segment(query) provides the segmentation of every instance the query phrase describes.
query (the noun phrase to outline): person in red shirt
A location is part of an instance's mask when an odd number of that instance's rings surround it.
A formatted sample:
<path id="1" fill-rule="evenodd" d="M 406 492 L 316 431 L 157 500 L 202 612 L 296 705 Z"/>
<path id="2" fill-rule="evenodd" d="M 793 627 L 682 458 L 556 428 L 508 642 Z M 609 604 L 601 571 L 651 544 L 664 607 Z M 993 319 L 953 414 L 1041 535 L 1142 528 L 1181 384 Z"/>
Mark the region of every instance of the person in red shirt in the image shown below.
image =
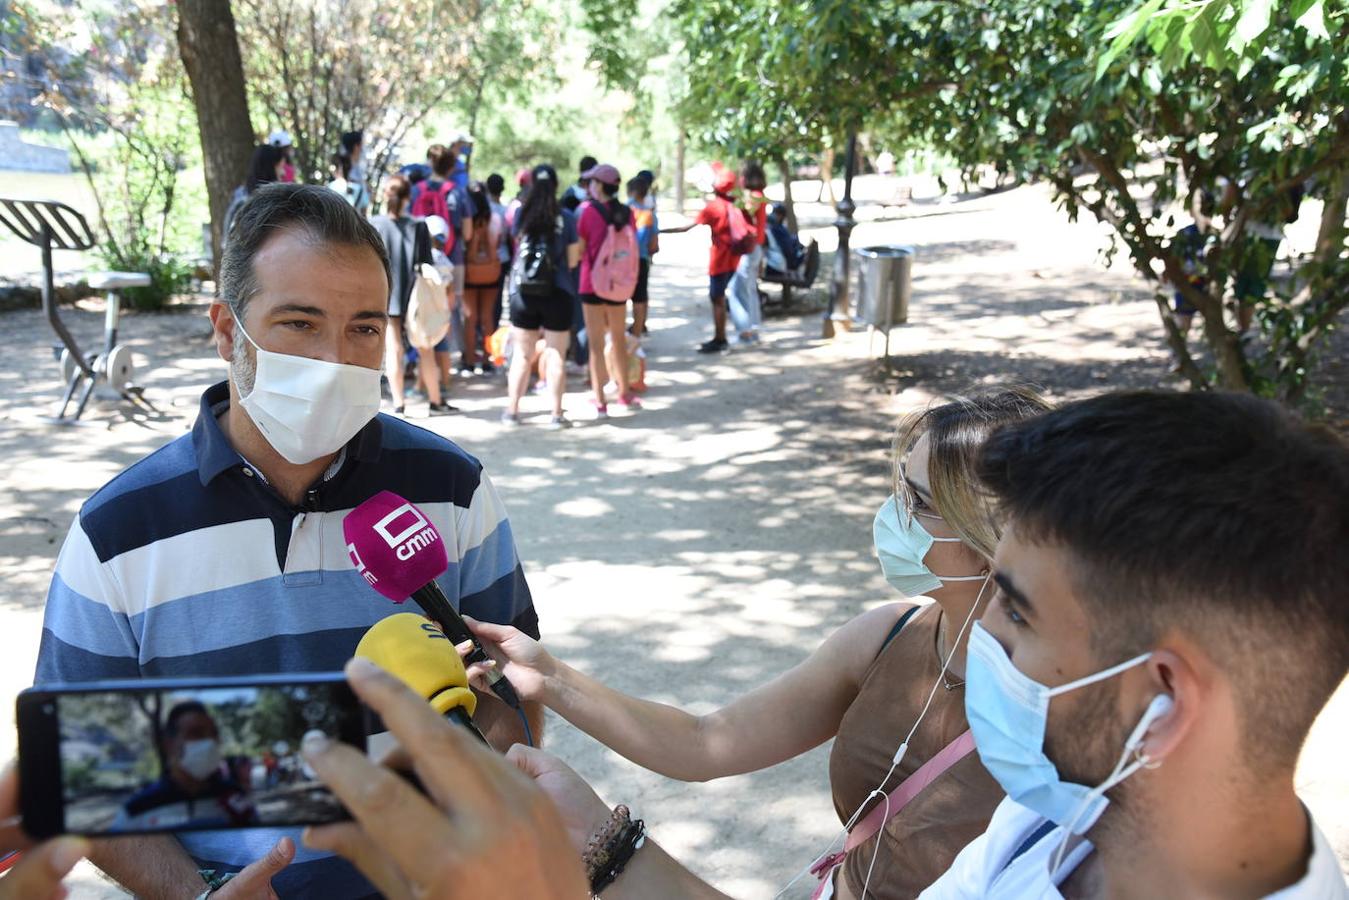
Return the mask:
<path id="1" fill-rule="evenodd" d="M 682 233 L 702 224 L 711 227 L 712 239 L 709 261 L 709 298 L 712 305 L 714 325 L 714 337 L 698 347 L 700 353 L 724 352 L 729 346 L 726 337 L 727 306 L 726 301 L 727 288 L 736 271 L 740 257 L 732 248 L 730 217 L 737 177 L 733 171 L 722 171 L 713 186 L 715 197 L 708 201 L 692 222 L 687 225 L 660 229 L 660 233 Z"/>

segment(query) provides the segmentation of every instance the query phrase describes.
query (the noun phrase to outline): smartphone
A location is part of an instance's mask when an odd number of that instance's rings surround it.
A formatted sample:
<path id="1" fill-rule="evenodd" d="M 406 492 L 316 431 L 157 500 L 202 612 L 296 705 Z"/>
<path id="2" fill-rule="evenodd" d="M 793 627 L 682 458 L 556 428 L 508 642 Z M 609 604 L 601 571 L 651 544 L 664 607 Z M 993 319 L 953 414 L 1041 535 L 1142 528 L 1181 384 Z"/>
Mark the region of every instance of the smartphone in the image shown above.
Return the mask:
<path id="1" fill-rule="evenodd" d="M 25 690 L 17 699 L 21 814 L 24 830 L 37 839 L 68 833 L 96 836 L 212 829 L 309 825 L 348 819 L 346 812 L 299 755 L 301 742 L 313 731 L 365 750 L 370 716 L 339 673 L 199 679 L 147 679 L 47 686 Z"/>

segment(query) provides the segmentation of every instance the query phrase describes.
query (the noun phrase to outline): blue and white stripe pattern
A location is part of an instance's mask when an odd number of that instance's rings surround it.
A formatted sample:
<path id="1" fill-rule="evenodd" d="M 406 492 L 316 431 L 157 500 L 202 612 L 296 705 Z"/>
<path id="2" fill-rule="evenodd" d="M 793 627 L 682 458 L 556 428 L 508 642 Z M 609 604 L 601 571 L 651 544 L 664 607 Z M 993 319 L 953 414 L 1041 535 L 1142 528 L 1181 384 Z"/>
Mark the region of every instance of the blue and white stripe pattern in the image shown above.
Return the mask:
<path id="1" fill-rule="evenodd" d="M 350 563 L 340 525 L 345 514 L 380 490 L 390 490 L 416 503 L 443 535 L 451 564 L 439 582 L 447 597 L 463 612 L 488 622 L 510 623 L 537 637 L 538 622 L 503 505 L 478 461 L 444 438 L 392 417 L 378 416 L 347 447 L 340 461 L 297 509 L 281 499 L 229 444 L 216 420 L 229 402 L 224 382 L 206 391 L 194 430 L 123 472 L 84 504 L 62 548 L 48 595 L 36 683 L 147 676 L 227 676 L 340 670 L 365 631 L 380 619 L 405 609 L 386 600 L 367 585 Z M 274 883 L 280 893 L 330 897 L 364 896 L 372 888 L 341 860 L 303 853 Z M 261 857 L 281 831 L 185 833 L 180 840 L 199 861 L 228 871 Z"/>

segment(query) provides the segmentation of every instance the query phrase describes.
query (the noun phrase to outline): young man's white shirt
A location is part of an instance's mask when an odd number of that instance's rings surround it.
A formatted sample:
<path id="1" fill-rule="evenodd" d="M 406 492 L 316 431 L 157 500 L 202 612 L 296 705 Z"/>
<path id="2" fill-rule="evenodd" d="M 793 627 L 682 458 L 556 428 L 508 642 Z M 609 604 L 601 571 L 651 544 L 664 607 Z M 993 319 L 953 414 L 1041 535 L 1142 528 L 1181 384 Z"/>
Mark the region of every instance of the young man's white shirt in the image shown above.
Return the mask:
<path id="1" fill-rule="evenodd" d="M 963 849 L 948 871 L 921 894 L 919 900 L 1063 900 L 1058 885 L 1093 852 L 1090 842 L 1084 840 L 1072 845 L 1051 878 L 1049 868 L 1064 836 L 1064 829 L 1050 826 L 1043 817 L 1012 800 L 1004 799 L 995 811 L 987 830 Z M 1268 896 L 1268 900 L 1347 900 L 1349 890 L 1333 849 L 1308 813 L 1313 845 L 1305 876 L 1295 884 Z"/>

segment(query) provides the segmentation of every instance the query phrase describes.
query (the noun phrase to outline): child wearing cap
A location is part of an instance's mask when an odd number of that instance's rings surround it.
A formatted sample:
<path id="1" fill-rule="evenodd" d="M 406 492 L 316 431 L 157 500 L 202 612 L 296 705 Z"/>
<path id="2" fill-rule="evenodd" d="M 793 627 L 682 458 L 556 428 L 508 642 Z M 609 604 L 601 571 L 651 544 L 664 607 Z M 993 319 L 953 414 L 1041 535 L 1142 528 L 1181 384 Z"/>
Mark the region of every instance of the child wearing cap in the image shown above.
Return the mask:
<path id="1" fill-rule="evenodd" d="M 738 267 L 740 255 L 733 250 L 730 220 L 738 176 L 733 171 L 723 170 L 718 175 L 714 185 L 714 197 L 708 201 L 692 222 L 685 225 L 660 229 L 658 233 L 684 233 L 699 225 L 708 225 L 711 230 L 712 242 L 709 258 L 709 298 L 712 306 L 714 325 L 714 337 L 697 348 L 700 353 L 715 353 L 727 351 L 729 344 L 726 337 L 727 309 L 726 296 L 728 287 Z"/>
<path id="2" fill-rule="evenodd" d="M 288 132 L 281 129 L 271 132 L 268 138 L 269 144 L 282 150 L 283 156 L 282 170 L 279 181 L 283 183 L 295 183 L 295 168 L 293 164 L 293 142 Z"/>
<path id="3" fill-rule="evenodd" d="M 617 199 L 621 179 L 618 170 L 610 164 L 599 164 L 581 174 L 589 183 L 587 201 L 581 205 L 577 228 L 582 249 L 578 284 L 589 348 L 589 367 L 597 416 L 602 419 L 608 415 L 605 387 L 611 375 L 618 388 L 617 403 L 628 409 L 638 409 L 642 405 L 631 390 L 628 377 L 629 364 L 626 339 L 626 300 L 612 301 L 597 296 L 594 290 L 592 271 L 611 225 L 619 229 L 629 227 L 632 217 L 629 207 Z"/>

